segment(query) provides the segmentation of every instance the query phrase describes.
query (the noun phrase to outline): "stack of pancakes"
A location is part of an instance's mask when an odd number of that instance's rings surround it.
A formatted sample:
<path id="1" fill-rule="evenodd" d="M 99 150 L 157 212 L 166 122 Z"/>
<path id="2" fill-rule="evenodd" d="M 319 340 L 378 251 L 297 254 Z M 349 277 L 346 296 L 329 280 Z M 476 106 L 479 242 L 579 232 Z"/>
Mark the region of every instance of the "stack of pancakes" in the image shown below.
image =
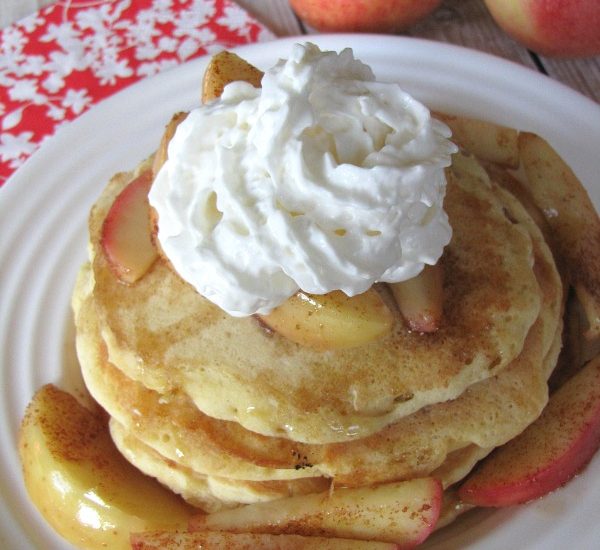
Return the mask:
<path id="1" fill-rule="evenodd" d="M 73 299 L 77 330 L 77 348 L 85 381 L 92 395 L 110 415 L 110 430 L 117 447 L 136 466 L 174 490 L 191 503 L 207 511 L 296 494 L 326 491 L 331 486 L 361 486 L 434 475 L 447 487 L 464 477 L 478 460 L 519 433 L 539 416 L 548 399 L 548 378 L 556 363 L 561 338 L 562 286 L 553 258 L 537 226 L 514 196 L 494 183 L 475 158 L 460 153 L 447 171 L 448 185 L 445 206 L 454 234 L 441 260 L 444 272 L 444 317 L 439 331 L 427 335 L 409 331 L 399 314 L 391 334 L 379 340 L 349 349 L 318 351 L 292 342 L 265 327 L 255 317 L 233 318 L 204 298 L 178 276 L 163 257 L 135 284 L 123 285 L 112 272 L 100 244 L 102 223 L 115 197 L 138 173 L 149 168 L 150 160 L 133 172 L 114 176 L 90 214 L 90 261 L 81 270 Z"/>

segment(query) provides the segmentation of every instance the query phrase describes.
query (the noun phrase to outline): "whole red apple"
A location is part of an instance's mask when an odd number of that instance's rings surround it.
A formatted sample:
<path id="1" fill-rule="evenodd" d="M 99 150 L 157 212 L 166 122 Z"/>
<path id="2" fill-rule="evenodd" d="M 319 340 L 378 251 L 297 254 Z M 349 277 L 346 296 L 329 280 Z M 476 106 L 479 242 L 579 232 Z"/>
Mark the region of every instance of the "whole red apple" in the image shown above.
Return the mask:
<path id="1" fill-rule="evenodd" d="M 440 5 L 441 0 L 290 0 L 290 4 L 298 16 L 309 25 L 322 32 L 368 32 L 391 33 L 405 29 L 426 16 Z"/>
<path id="2" fill-rule="evenodd" d="M 491 14 L 501 28 L 532 51 L 548 56 L 565 57 L 584 57 L 600 54 L 600 0 L 484 0 Z"/>

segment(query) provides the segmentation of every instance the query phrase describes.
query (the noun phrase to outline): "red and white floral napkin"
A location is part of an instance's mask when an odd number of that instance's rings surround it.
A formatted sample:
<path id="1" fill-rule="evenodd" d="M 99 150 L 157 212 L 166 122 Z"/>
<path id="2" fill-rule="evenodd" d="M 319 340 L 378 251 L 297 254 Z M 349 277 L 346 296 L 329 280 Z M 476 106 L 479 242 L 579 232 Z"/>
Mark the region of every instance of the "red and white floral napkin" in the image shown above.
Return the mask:
<path id="1" fill-rule="evenodd" d="M 133 83 L 196 57 L 248 43 L 273 39 L 274 35 L 231 0 L 60 0 L 0 31 L 0 185 L 60 126 L 77 117 L 94 104 Z"/>

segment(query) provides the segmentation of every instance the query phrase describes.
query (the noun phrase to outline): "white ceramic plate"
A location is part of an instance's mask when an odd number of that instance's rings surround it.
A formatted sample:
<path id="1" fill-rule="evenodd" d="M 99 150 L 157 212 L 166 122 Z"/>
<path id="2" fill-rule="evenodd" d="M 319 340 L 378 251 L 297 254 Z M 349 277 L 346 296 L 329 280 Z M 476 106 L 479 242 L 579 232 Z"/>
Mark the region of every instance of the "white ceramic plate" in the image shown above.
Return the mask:
<path id="1" fill-rule="evenodd" d="M 130 169 L 155 148 L 166 123 L 174 111 L 192 108 L 199 101 L 199 87 L 206 60 L 198 60 L 133 86 L 98 105 L 44 144 L 0 191 L 0 347 L 1 351 L 0 388 L 0 548 L 66 548 L 70 547 L 48 528 L 25 495 L 16 448 L 18 427 L 25 407 L 37 387 L 51 381 L 66 389 L 75 389 L 81 384 L 73 354 L 69 301 L 75 274 L 86 253 L 86 218 L 91 204 L 113 172 Z M 395 81 L 432 108 L 483 118 L 539 133 L 548 139 L 571 165 L 588 188 L 597 208 L 600 204 L 599 166 L 600 106 L 546 77 L 517 65 L 473 51 L 447 45 L 397 37 L 338 35 L 310 38 L 325 48 L 338 50 L 351 45 L 359 58 L 370 64 L 381 80 Z M 536 503 L 498 512 L 478 511 L 430 539 L 426 546 L 437 549 L 532 549 L 593 548 L 600 539 L 598 508 L 600 489 L 600 455 L 584 473 L 563 489 Z M 294 38 L 242 48 L 240 54 L 263 69 L 288 53 Z"/>

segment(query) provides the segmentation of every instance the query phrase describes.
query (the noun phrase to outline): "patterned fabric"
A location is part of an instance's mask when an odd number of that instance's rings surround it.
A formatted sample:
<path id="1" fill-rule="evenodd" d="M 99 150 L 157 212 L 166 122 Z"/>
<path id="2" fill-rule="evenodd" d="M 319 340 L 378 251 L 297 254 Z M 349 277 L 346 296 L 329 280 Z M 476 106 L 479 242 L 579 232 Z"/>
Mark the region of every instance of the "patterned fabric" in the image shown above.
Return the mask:
<path id="1" fill-rule="evenodd" d="M 94 104 L 133 83 L 196 57 L 247 43 L 273 39 L 274 35 L 250 16 L 246 11 L 230 0 L 61 0 L 0 31 L 0 185 L 50 136 L 62 125 L 77 117 Z"/>

